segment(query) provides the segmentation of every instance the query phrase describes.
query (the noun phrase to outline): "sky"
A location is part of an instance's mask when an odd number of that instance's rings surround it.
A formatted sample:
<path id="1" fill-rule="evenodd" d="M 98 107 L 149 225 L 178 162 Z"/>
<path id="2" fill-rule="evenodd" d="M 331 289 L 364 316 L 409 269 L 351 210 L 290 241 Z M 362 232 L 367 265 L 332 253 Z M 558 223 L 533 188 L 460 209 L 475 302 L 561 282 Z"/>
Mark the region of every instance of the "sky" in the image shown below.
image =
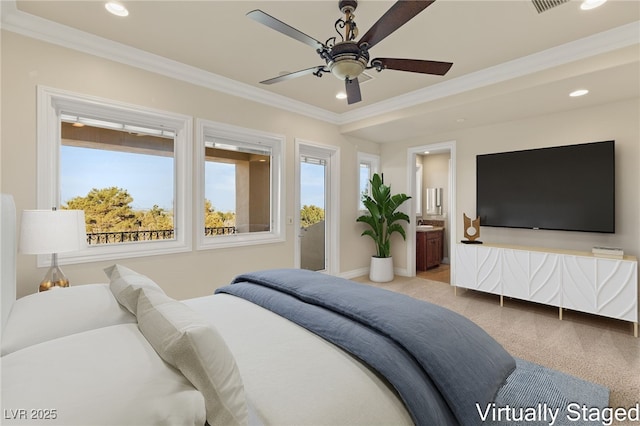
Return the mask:
<path id="1" fill-rule="evenodd" d="M 114 186 L 126 189 L 133 198 L 132 208 L 141 210 L 149 209 L 156 205 L 167 210 L 172 210 L 173 198 L 173 159 L 168 157 L 66 146 L 61 147 L 61 202 L 65 203 L 76 196 L 86 196 L 92 188 L 100 189 Z M 235 195 L 234 166 L 231 164 L 207 162 L 205 166 L 205 198 L 209 199 L 217 210 L 226 212 L 235 210 Z M 324 167 L 307 163 L 301 163 L 302 192 L 301 205 L 314 205 L 324 208 Z"/>
<path id="2" fill-rule="evenodd" d="M 74 147 L 62 146 L 61 151 L 61 200 L 63 204 L 77 196 L 86 196 L 93 188 L 100 189 L 115 186 L 127 190 L 133 198 L 132 208 L 137 209 L 149 209 L 155 205 L 172 211 L 173 197 L 173 158 L 167 157 Z"/>

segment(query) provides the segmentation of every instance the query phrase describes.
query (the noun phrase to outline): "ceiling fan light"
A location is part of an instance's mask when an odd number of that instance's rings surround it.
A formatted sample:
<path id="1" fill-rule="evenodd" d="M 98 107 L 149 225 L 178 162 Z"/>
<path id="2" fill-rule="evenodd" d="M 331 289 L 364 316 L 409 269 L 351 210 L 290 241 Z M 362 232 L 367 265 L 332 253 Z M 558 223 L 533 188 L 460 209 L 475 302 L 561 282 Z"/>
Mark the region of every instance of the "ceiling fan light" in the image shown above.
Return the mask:
<path id="1" fill-rule="evenodd" d="M 345 58 L 346 59 L 341 59 L 331 62 L 329 66 L 331 73 L 341 80 L 349 79 L 350 80 L 357 78 L 366 68 L 366 64 L 359 60 L 355 59 L 351 59 Z"/>
<path id="2" fill-rule="evenodd" d="M 341 80 L 352 80 L 357 78 L 366 68 L 369 60 L 369 56 L 367 52 L 360 49 L 356 43 L 352 41 L 338 43 L 332 47 L 329 53 L 329 57 L 327 60 L 327 65 L 332 74 Z"/>

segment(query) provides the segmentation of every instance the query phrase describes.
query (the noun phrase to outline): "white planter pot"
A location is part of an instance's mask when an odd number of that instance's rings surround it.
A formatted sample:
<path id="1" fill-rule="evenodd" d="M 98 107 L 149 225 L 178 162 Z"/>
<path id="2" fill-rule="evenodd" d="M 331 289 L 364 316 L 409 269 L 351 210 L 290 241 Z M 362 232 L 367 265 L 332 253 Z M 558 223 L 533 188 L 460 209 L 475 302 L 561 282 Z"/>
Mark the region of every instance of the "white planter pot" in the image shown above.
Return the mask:
<path id="1" fill-rule="evenodd" d="M 393 280 L 394 278 L 393 260 L 392 257 L 385 258 L 373 257 L 372 255 L 371 260 L 369 278 L 371 281 L 378 282 L 388 282 Z"/>

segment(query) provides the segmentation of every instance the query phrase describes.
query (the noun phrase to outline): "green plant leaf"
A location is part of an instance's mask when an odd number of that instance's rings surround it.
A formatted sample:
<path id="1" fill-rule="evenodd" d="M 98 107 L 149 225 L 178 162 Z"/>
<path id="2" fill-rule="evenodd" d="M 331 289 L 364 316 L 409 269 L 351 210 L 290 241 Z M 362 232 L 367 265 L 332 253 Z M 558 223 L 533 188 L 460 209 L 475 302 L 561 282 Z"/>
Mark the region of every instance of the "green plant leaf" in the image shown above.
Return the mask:
<path id="1" fill-rule="evenodd" d="M 380 174 L 374 174 L 370 181 L 371 187 L 371 196 L 364 194 L 362 199 L 363 203 L 369 214 L 358 217 L 355 221 L 367 224 L 371 228 L 364 231 L 361 235 L 368 235 L 373 239 L 376 246 L 377 257 L 390 257 L 390 236 L 395 232 L 400 233 L 404 240 L 407 237 L 404 229 L 399 222 L 405 221 L 409 224 L 410 218 L 405 213 L 396 211 L 404 202 L 411 198 L 405 194 L 397 194 L 391 195 L 391 190 L 390 186 L 384 185 Z"/>

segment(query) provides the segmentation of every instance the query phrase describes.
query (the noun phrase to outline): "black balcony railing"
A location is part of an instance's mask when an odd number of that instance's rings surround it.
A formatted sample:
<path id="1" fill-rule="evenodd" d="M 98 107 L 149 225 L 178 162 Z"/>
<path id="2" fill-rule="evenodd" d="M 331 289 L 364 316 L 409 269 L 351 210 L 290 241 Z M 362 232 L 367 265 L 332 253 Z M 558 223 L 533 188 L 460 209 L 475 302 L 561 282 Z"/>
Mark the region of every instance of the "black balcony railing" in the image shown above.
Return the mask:
<path id="1" fill-rule="evenodd" d="M 227 227 L 205 227 L 205 236 L 209 236 L 224 235 L 236 234 L 237 232 L 236 227 L 234 226 L 229 226 Z"/>
<path id="2" fill-rule="evenodd" d="M 174 239 L 174 229 L 168 230 L 150 230 L 128 231 L 93 233 L 87 233 L 87 243 L 90 245 L 107 244 L 144 241 Z M 228 227 L 205 227 L 205 236 L 227 235 L 234 234 L 237 232 L 235 227 L 232 226 Z"/>
<path id="3" fill-rule="evenodd" d="M 174 229 L 168 230 L 150 230 L 128 231 L 93 233 L 87 233 L 87 241 L 89 245 L 106 244 L 143 241 L 174 239 Z"/>

